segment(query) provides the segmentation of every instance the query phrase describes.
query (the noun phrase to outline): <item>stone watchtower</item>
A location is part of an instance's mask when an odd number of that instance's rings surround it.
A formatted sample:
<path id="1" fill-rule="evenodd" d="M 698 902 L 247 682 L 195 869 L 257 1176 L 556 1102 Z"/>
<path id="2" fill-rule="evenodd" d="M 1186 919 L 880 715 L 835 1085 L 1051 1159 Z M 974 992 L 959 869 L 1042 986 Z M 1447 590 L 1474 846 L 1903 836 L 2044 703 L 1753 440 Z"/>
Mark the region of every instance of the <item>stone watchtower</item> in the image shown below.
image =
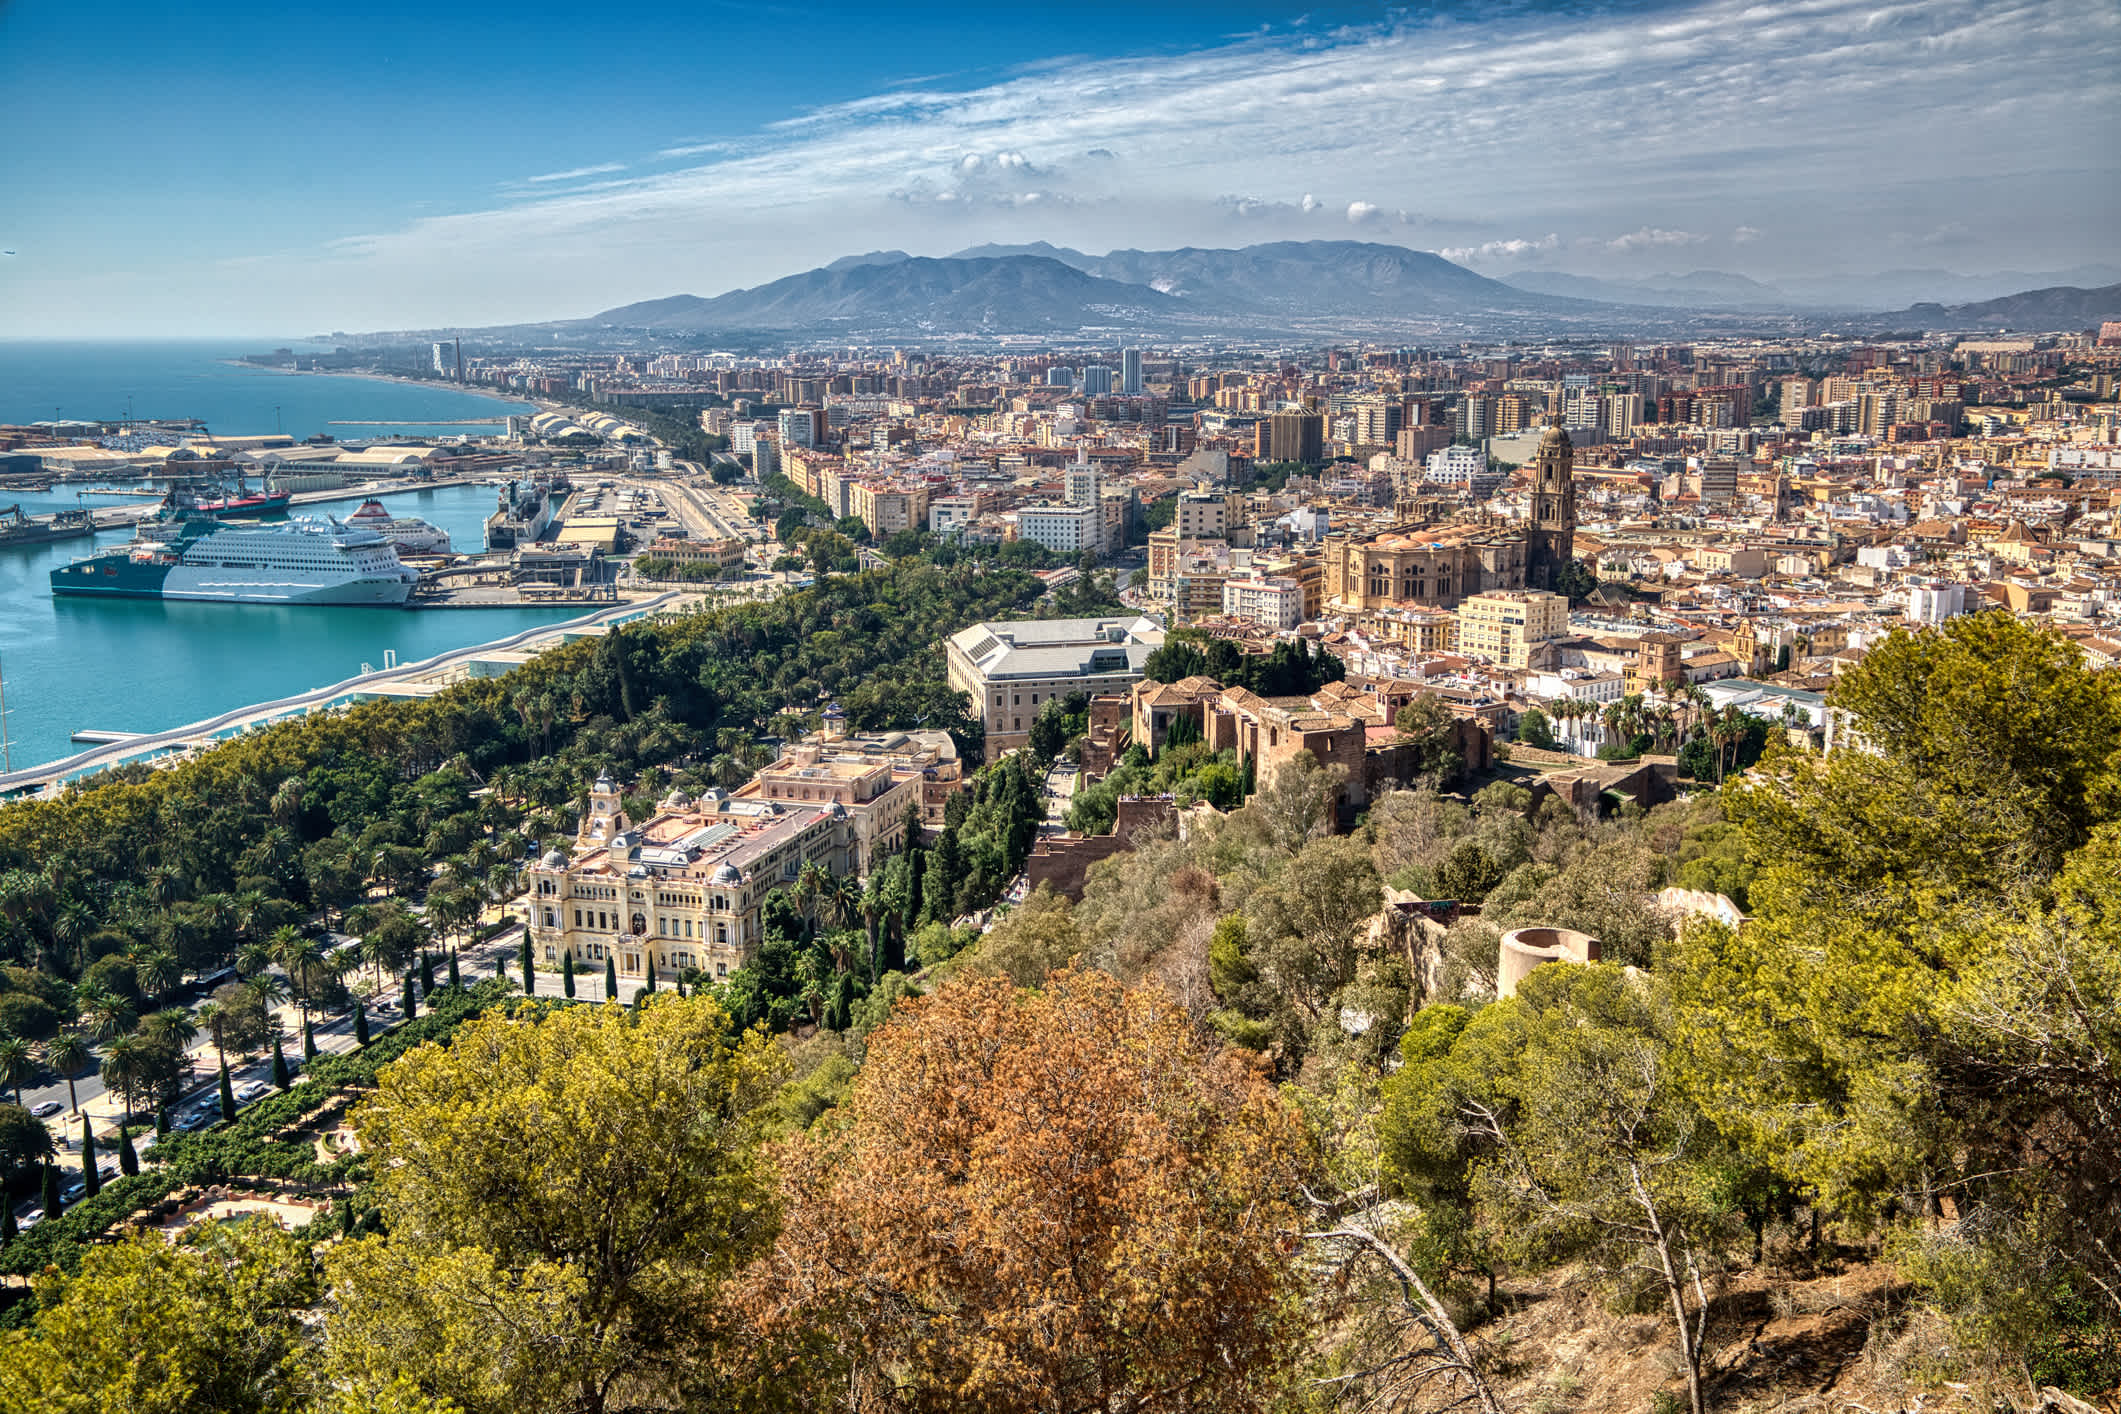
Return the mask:
<path id="1" fill-rule="evenodd" d="M 1550 417 L 1536 454 L 1531 520 L 1526 549 L 1526 588 L 1554 591 L 1561 570 L 1572 561 L 1576 511 L 1573 478 L 1573 446 L 1558 417 Z"/>

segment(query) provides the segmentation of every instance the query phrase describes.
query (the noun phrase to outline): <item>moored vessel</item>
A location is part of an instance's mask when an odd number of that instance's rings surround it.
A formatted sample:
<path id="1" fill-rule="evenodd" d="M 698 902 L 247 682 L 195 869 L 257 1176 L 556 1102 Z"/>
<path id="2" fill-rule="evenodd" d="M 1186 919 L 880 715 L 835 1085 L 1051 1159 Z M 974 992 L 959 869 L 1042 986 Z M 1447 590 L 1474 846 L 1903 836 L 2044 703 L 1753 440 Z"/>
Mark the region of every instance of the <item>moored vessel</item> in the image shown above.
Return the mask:
<path id="1" fill-rule="evenodd" d="M 379 500 L 372 498 L 364 501 L 346 521 L 348 526 L 372 530 L 393 544 L 402 555 L 447 555 L 453 551 L 448 532 L 426 521 L 415 517 L 393 517 Z"/>
<path id="2" fill-rule="evenodd" d="M 233 525 L 186 510 L 133 541 L 54 569 L 49 576 L 53 593 L 60 596 L 152 598 L 253 604 L 403 606 L 419 575 L 400 561 L 395 546 L 372 530 L 351 527 L 329 518 L 302 518 L 275 525 Z"/>

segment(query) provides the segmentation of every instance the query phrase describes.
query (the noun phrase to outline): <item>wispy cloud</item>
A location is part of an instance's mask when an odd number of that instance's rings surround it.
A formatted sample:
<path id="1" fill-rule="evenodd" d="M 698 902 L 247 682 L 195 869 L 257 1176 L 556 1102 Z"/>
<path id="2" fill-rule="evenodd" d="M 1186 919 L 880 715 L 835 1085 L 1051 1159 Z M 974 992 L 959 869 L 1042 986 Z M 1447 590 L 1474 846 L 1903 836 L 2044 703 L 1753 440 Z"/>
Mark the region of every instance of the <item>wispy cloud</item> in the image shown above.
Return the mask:
<path id="1" fill-rule="evenodd" d="M 1476 262 L 1566 250 L 1571 261 L 1625 272 L 1728 232 L 1754 269 L 1841 267 L 1890 235 L 2018 261 L 2095 259 L 2121 211 L 2121 167 L 2104 135 L 2121 129 L 2121 7 L 2070 0 L 1699 0 L 1645 13 L 1638 7 L 1545 14 L 1513 6 L 1489 16 L 1245 37 L 1188 54 L 1045 61 L 976 87 L 917 81 L 717 142 L 676 141 L 638 169 L 632 156 L 533 178 L 488 208 L 422 219 L 333 246 L 332 287 L 404 324 L 575 312 L 682 289 L 711 294 L 883 244 L 937 254 L 979 241 L 1047 239 L 1088 248 L 1348 236 L 1434 243 Z M 1880 153 L 1929 150 L 1939 130 L 1954 132 L 1953 164 L 1881 189 Z M 1967 203 L 1960 173 L 1985 172 L 1983 201 Z M 314 271 L 295 266 L 280 293 L 315 287 Z"/>
<path id="2" fill-rule="evenodd" d="M 627 164 L 616 162 L 609 162 L 531 176 L 523 180 L 532 184 L 543 184 L 569 181 L 624 171 Z"/>
<path id="3" fill-rule="evenodd" d="M 1438 251 L 1444 258 L 1462 264 L 1484 264 L 1520 259 L 1531 255 L 1548 253 L 1558 249 L 1560 242 L 1558 234 L 1550 233 L 1540 239 L 1514 238 L 1493 240 L 1470 246 L 1445 247 Z"/>

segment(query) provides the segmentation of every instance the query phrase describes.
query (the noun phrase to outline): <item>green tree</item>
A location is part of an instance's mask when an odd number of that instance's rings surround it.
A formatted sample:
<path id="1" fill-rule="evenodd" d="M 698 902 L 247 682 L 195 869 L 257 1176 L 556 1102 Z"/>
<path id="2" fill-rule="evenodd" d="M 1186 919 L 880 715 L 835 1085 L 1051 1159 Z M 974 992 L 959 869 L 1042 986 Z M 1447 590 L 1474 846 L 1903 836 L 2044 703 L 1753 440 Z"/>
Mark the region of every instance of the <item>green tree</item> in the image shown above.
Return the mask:
<path id="1" fill-rule="evenodd" d="M 1543 750 L 1552 750 L 1557 747 L 1550 722 L 1545 713 L 1537 707 L 1529 707 L 1521 716 L 1518 728 L 1518 740 L 1529 746 Z"/>
<path id="2" fill-rule="evenodd" d="M 230 1075 L 225 1058 L 220 1063 L 218 1089 L 218 1095 L 221 1119 L 225 1123 L 232 1123 L 237 1117 L 237 1103 L 234 1096 Z"/>
<path id="3" fill-rule="evenodd" d="M 178 1245 L 153 1232 L 85 1249 L 75 1275 L 51 1266 L 36 1280 L 37 1314 L 30 1327 L 0 1347 L 0 1406 L 23 1411 L 78 1411 L 82 1414 L 170 1414 L 299 1414 L 308 1409 L 310 1336 L 304 1318 L 320 1294 L 303 1242 L 266 1223 L 221 1230 L 205 1245 Z"/>
<path id="4" fill-rule="evenodd" d="M 615 960 L 615 955 L 607 951 L 606 960 L 604 994 L 605 1001 L 609 1002 L 618 1000 L 618 984 Z"/>
<path id="5" fill-rule="evenodd" d="M 283 1092 L 291 1088 L 291 1077 L 285 1058 L 280 1038 L 276 1034 L 273 1039 L 273 1054 L 271 1074 L 272 1083 Z"/>
<path id="6" fill-rule="evenodd" d="M 353 1022 L 355 1039 L 358 1046 L 364 1047 L 369 1044 L 370 1038 L 369 1024 L 364 1002 L 356 1001 Z"/>
<path id="7" fill-rule="evenodd" d="M 49 1128 L 20 1105 L 0 1104 L 0 1171 L 10 1183 L 19 1170 L 49 1161 L 55 1151 Z M 11 1212 L 12 1201 L 0 1203 Z"/>
<path id="8" fill-rule="evenodd" d="M 130 1127 L 121 1125 L 119 1132 L 119 1164 L 121 1173 L 125 1176 L 136 1176 L 139 1172 L 139 1162 Z"/>
<path id="9" fill-rule="evenodd" d="M 527 929 L 520 946 L 519 958 L 521 969 L 523 990 L 527 998 L 535 996 L 535 972 L 532 945 Z"/>
<path id="10" fill-rule="evenodd" d="M 16 1036 L 0 1036 L 0 1087 L 13 1087 L 16 1104 L 21 1104 L 23 1085 L 36 1078 L 38 1069 L 28 1041 Z"/>
<path id="11" fill-rule="evenodd" d="M 755 1157 L 756 1113 L 778 1086 L 779 1050 L 757 1032 L 738 1035 L 712 999 L 657 997 L 633 1015 L 606 1008 L 568 1008 L 467 1022 L 450 1047 L 417 1049 L 387 1069 L 352 1121 L 377 1175 L 373 1189 L 388 1235 L 339 1244 L 326 1260 L 338 1300 L 328 1319 L 334 1369 L 361 1386 L 403 1374 L 475 1411 L 561 1407 L 599 1414 L 622 1382 L 632 1402 L 674 1392 L 716 1332 L 700 1315 L 714 1309 L 717 1284 L 772 1238 L 769 1205 Z M 564 1123 L 525 1123 L 530 1115 L 566 1116 Z"/>
<path id="12" fill-rule="evenodd" d="M 93 1197 L 99 1192 L 101 1183 L 95 1139 L 91 1122 L 85 1115 L 82 1122 L 83 1132 L 80 1160 L 82 1175 L 86 1196 Z"/>

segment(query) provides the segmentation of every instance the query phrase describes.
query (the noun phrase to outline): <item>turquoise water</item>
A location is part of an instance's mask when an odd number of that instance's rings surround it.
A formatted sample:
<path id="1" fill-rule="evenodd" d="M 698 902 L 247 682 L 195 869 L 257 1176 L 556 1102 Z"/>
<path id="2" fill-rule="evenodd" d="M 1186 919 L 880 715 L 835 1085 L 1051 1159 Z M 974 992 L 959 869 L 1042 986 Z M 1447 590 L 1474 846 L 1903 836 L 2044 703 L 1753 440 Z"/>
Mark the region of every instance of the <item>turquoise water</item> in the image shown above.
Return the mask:
<path id="1" fill-rule="evenodd" d="M 232 366 L 226 360 L 265 350 L 262 346 L 179 344 L 116 345 L 0 342 L 0 423 L 23 423 L 61 418 L 110 419 L 134 418 L 201 419 L 212 432 L 228 435 L 287 433 L 300 438 L 323 432 L 343 439 L 389 435 L 472 433 L 494 429 L 508 415 L 529 410 L 525 403 L 452 389 L 363 378 L 291 373 Z M 442 426 L 436 424 L 484 418 L 490 426 Z"/>
<path id="2" fill-rule="evenodd" d="M 89 551 L 90 540 L 79 540 L 0 551 L 0 673 L 4 673 L 12 762 L 17 769 L 86 750 L 68 739 L 79 728 L 137 732 L 165 730 L 236 708 L 336 683 L 361 671 L 364 662 L 381 668 L 386 649 L 411 662 L 580 614 L 581 608 L 433 609 L 289 608 L 134 600 L 54 599 L 49 590 L 49 570 Z M 459 549 L 482 549 L 483 522 L 497 493 L 486 486 L 457 486 L 382 497 L 392 514 L 424 518 L 448 530 Z M 71 502 L 71 497 L 24 498 L 25 510 Z M 124 543 L 127 532 L 98 534 L 95 546 Z M 343 515 L 358 501 L 326 508 Z"/>
<path id="3" fill-rule="evenodd" d="M 125 542 L 130 532 L 112 532 L 85 539 L 0 551 L 0 668 L 6 692 L 6 730 L 15 769 L 75 754 L 74 730 L 157 731 L 336 682 L 383 661 L 387 649 L 407 663 L 577 615 L 575 608 L 386 610 L 53 599 L 48 586 L 50 569 L 97 547 Z M 261 373 L 216 362 L 244 349 L 157 345 L 138 348 L 0 344 L 0 423 L 64 416 L 122 416 L 131 391 L 135 416 L 199 417 L 221 433 L 272 432 L 275 403 L 287 433 L 356 436 L 358 429 L 330 425 L 353 418 L 405 421 L 503 415 L 518 406 L 460 392 L 356 378 Z M 447 529 L 459 550 L 479 551 L 496 492 L 490 487 L 459 485 L 383 497 L 392 514 L 421 517 Z M 0 492 L 0 505 L 18 502 L 32 514 L 84 504 L 106 508 L 121 501 L 57 491 L 46 496 Z M 344 515 L 358 502 L 326 507 Z"/>

